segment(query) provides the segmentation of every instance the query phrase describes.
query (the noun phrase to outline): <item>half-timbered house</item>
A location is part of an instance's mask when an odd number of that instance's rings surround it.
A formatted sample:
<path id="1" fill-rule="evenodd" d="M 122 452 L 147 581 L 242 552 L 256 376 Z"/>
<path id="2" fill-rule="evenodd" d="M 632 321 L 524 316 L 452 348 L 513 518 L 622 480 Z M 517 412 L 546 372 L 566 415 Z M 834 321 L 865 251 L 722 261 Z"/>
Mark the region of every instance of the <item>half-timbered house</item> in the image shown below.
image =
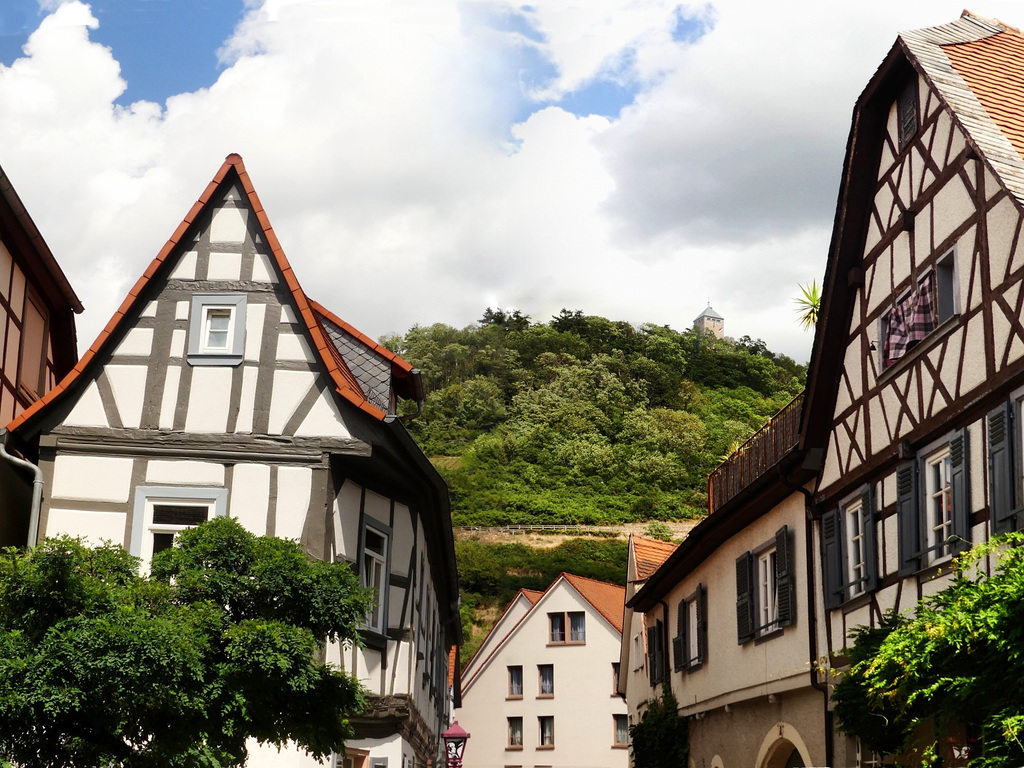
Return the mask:
<path id="1" fill-rule="evenodd" d="M 810 372 L 806 418 L 827 424 L 823 468 L 815 498 L 821 556 L 824 611 L 821 632 L 823 657 L 834 658 L 856 625 L 875 625 L 887 609 L 902 611 L 948 583 L 948 563 L 954 554 L 999 532 L 1021 526 L 1021 400 L 1024 395 L 1024 238 L 1024 37 L 1017 29 L 966 12 L 954 23 L 901 34 L 855 106 Z M 952 759 L 952 744 L 942 743 L 943 759 Z M 839 752 L 844 737 L 830 732 Z"/>
<path id="2" fill-rule="evenodd" d="M 5 424 L 19 414 L 69 372 L 78 359 L 74 315 L 83 311 L 81 303 L 4 171 L 0 167 L 0 424 Z M 13 460 L 0 460 L 0 546 L 25 546 L 29 533 L 24 520 L 13 514 L 14 509 L 32 503 L 25 484 L 19 478 L 29 470 L 16 455 Z"/>
<path id="3" fill-rule="evenodd" d="M 285 256 L 239 156 L 231 154 L 94 343 L 66 378 L 7 427 L 26 453 L 36 444 L 46 490 L 40 507 L 24 512 L 36 520 L 40 537 L 60 533 L 119 542 L 146 565 L 154 553 L 171 545 L 176 532 L 214 516 L 231 515 L 255 533 L 296 539 L 311 557 L 349 561 L 378 598 L 362 630 L 363 647 L 329 647 L 328 658 L 358 676 L 372 695 L 370 711 L 354 722 L 358 738 L 347 746 L 346 766 L 412 768 L 438 756 L 438 736 L 447 724 L 450 647 L 459 643 L 458 597 L 447 488 L 395 414 L 400 399 L 423 400 L 418 371 L 306 296 Z M 295 752 L 253 749 L 249 765 L 302 765 L 310 762 Z"/>

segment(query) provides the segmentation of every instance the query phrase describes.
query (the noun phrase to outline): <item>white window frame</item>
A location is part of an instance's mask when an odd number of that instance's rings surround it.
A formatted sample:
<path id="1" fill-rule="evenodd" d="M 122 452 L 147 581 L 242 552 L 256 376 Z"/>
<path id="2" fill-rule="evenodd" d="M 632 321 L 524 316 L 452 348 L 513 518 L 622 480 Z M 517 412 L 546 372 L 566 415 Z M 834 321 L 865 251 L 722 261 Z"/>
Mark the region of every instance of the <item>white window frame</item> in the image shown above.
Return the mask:
<path id="1" fill-rule="evenodd" d="M 359 543 L 359 571 L 361 585 L 365 588 L 373 586 L 372 574 L 367 574 L 367 556 L 373 561 L 374 569 L 380 568 L 380 586 L 377 590 L 377 600 L 366 617 L 364 628 L 372 632 L 382 635 L 386 634 L 388 618 L 388 597 L 390 586 L 390 572 L 392 537 L 392 529 L 383 523 L 370 517 L 366 517 L 363 522 Z M 384 541 L 384 554 L 366 549 L 366 534 L 368 530 L 382 537 Z"/>
<path id="2" fill-rule="evenodd" d="M 845 570 L 844 576 L 846 584 L 846 599 L 850 599 L 865 592 L 868 563 L 867 542 L 862 524 L 863 517 L 864 499 L 862 494 L 859 494 L 841 507 L 843 543 L 845 556 L 843 566 Z"/>
<path id="3" fill-rule="evenodd" d="M 192 366 L 235 366 L 242 362 L 244 350 L 247 298 L 245 293 L 223 293 L 221 294 L 196 294 L 192 296 L 189 326 L 187 360 Z M 229 312 L 229 320 L 226 345 L 222 347 L 209 345 L 210 320 L 213 312 Z"/>
<path id="4" fill-rule="evenodd" d="M 206 506 L 208 510 L 207 519 L 226 516 L 228 493 L 227 488 L 164 486 L 140 486 L 135 489 L 132 522 L 132 537 L 129 553 L 142 559 L 140 569 L 143 573 L 148 572 L 153 553 L 153 533 L 176 533 L 195 526 L 185 525 L 153 525 L 153 506 L 162 503 L 175 505 Z"/>
<path id="5" fill-rule="evenodd" d="M 924 472 L 924 501 L 925 507 L 923 519 L 925 530 L 925 558 L 928 566 L 952 557 L 952 547 L 948 542 L 953 530 L 952 463 L 949 442 L 923 457 L 922 464 Z"/>
<path id="6" fill-rule="evenodd" d="M 779 629 L 778 608 L 778 583 L 776 577 L 776 548 L 773 544 L 755 554 L 755 585 L 758 626 L 754 636 L 762 636 L 773 632 Z"/>

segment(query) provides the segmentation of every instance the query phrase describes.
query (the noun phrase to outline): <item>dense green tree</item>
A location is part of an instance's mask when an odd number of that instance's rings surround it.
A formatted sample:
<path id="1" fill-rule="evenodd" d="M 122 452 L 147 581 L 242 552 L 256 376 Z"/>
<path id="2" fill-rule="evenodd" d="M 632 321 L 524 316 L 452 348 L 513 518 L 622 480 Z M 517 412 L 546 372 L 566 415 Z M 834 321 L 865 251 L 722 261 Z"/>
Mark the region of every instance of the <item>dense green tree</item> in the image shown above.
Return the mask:
<path id="1" fill-rule="evenodd" d="M 631 750 L 634 768 L 676 768 L 687 765 L 689 756 L 688 721 L 678 714 L 678 703 L 667 680 L 660 698 L 650 703 L 641 720 L 630 727 Z"/>
<path id="2" fill-rule="evenodd" d="M 362 693 L 357 680 L 318 661 L 325 639 L 352 642 L 370 601 L 347 565 L 313 561 L 287 540 L 253 536 L 232 519 L 220 518 L 180 534 L 180 545 L 155 556 L 149 577 L 137 574 L 138 560 L 113 543 L 91 549 L 70 538 L 49 539 L 29 553 L 7 549 L 0 557 L 0 758 L 22 766 L 227 766 L 244 764 L 248 737 L 275 746 L 290 740 L 320 759 L 341 748 L 351 732 L 345 717 L 362 709 Z"/>

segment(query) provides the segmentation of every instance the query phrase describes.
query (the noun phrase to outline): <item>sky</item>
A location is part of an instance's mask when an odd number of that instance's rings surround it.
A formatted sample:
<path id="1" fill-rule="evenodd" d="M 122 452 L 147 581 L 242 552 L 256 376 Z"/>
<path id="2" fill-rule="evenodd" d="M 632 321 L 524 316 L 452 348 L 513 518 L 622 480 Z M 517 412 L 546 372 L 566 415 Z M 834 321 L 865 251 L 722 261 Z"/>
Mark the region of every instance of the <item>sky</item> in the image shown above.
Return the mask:
<path id="1" fill-rule="evenodd" d="M 671 0 L 12 0 L 0 0 L 0 162 L 87 309 L 78 318 L 80 350 L 90 344 L 230 153 L 239 152 L 305 293 L 371 336 L 404 332 L 416 324 L 470 325 L 489 307 L 519 310 L 541 323 L 565 308 L 619 320 L 687 328 L 709 303 L 725 320 L 726 334 L 765 339 L 770 349 L 806 361 L 813 337 L 797 323 L 794 300 L 802 285 L 823 276 L 853 104 L 900 31 L 958 19 L 963 0 L 864 0 L 849 2 L 734 0 L 688 3 Z M 1024 25 L 1024 0 L 990 0 L 972 12 Z"/>

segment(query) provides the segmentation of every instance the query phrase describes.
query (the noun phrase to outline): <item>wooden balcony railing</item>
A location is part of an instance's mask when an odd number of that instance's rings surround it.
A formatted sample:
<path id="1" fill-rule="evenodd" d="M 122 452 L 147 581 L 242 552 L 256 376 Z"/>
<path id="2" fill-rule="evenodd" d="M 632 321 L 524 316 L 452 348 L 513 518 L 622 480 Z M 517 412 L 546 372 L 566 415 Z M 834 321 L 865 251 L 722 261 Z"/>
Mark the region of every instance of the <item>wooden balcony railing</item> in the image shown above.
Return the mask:
<path id="1" fill-rule="evenodd" d="M 804 394 L 801 392 L 756 432 L 708 476 L 708 509 L 711 514 L 721 507 L 774 466 L 797 445 L 800 417 Z"/>

